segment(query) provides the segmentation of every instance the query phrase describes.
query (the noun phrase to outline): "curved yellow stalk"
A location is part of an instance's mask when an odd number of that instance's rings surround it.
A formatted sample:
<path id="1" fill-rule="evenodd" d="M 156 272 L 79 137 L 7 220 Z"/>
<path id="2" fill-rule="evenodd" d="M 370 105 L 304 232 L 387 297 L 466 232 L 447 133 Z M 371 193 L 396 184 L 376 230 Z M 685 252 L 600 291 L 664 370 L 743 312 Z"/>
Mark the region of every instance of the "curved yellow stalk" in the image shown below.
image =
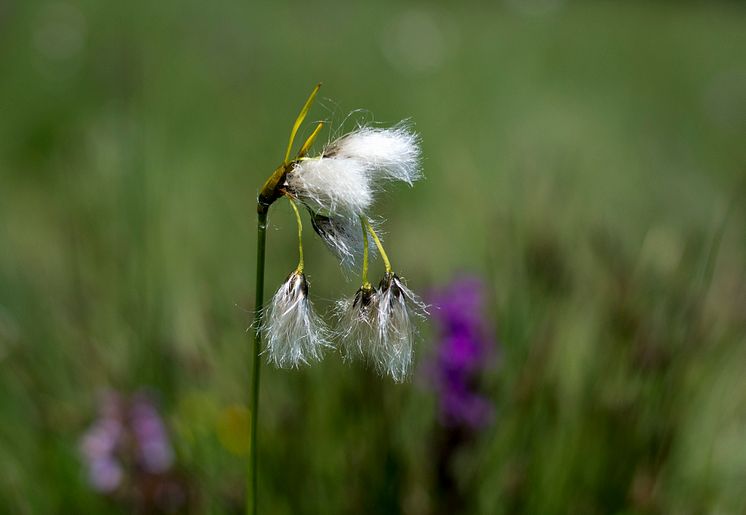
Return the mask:
<path id="1" fill-rule="evenodd" d="M 369 257 L 369 244 L 367 230 L 367 221 L 362 215 L 360 218 L 364 244 L 363 251 L 362 285 L 363 289 L 370 289 L 371 285 L 368 279 Z"/>
<path id="2" fill-rule="evenodd" d="M 296 270 L 298 273 L 302 273 L 304 268 L 304 260 L 302 240 L 302 221 L 300 213 L 294 199 L 289 195 L 285 195 L 294 211 L 297 223 L 298 228 L 299 262 Z"/>

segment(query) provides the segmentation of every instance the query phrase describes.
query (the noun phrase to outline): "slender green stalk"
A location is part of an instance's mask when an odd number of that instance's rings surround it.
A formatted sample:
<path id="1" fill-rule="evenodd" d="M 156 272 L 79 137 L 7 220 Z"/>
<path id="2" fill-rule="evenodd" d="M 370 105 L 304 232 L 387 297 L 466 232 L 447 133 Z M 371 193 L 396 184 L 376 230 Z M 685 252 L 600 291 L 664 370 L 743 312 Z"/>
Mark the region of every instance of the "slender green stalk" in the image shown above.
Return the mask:
<path id="1" fill-rule="evenodd" d="M 289 201 L 292 208 L 293 208 L 297 223 L 298 231 L 299 253 L 299 263 L 296 269 L 297 273 L 302 273 L 304 269 L 304 260 L 302 240 L 302 221 L 300 213 L 294 199 L 290 195 L 286 195 L 286 197 Z"/>
<path id="2" fill-rule="evenodd" d="M 385 269 L 387 273 L 392 273 L 393 271 L 388 257 L 378 236 L 370 223 L 366 218 L 362 217 L 361 219 L 372 237 L 378 249 L 384 263 Z"/>
<path id="3" fill-rule="evenodd" d="M 362 280 L 362 287 L 368 289 L 371 287 L 371 286 L 368 280 L 369 256 L 369 244 L 367 232 L 367 220 L 362 216 L 360 217 L 363 239 L 363 257 Z"/>
<path id="4" fill-rule="evenodd" d="M 259 204 L 257 210 L 257 257 L 255 303 L 255 318 L 252 326 L 253 332 L 253 354 L 250 405 L 250 439 L 247 482 L 246 515 L 257 515 L 257 428 L 259 401 L 261 336 L 260 332 L 263 310 L 263 300 L 266 235 L 268 206 Z"/>

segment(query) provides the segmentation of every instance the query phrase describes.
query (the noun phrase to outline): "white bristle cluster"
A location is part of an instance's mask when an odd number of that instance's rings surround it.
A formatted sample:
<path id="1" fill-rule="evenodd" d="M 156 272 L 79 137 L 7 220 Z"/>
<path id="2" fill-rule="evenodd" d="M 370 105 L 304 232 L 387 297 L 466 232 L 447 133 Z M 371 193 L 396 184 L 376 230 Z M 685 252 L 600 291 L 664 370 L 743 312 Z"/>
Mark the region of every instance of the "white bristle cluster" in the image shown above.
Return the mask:
<path id="1" fill-rule="evenodd" d="M 343 266 L 348 269 L 357 265 L 358 257 L 363 253 L 364 241 L 359 218 L 341 215 L 337 216 L 326 216 L 316 213 L 311 213 L 311 220 L 314 229 L 338 258 Z"/>
<path id="2" fill-rule="evenodd" d="M 345 361 L 351 361 L 358 358 L 369 358 L 369 344 L 377 338 L 377 322 L 376 295 L 375 290 L 364 291 L 361 287 L 353 298 L 343 298 L 336 303 L 335 314 L 338 320 L 338 332 L 342 345 L 342 350 Z"/>
<path id="3" fill-rule="evenodd" d="M 414 354 L 413 347 L 417 335 L 415 322 L 415 318 L 426 313 L 426 307 L 416 295 L 394 274 L 387 274 L 381 282 L 377 290 L 372 289 L 366 294 L 359 290 L 354 298 L 340 300 L 337 304 L 336 313 L 340 328 L 339 333 L 341 338 L 346 359 L 361 357 L 373 364 L 379 373 L 388 375 L 397 382 L 404 382 L 409 375 Z"/>
<path id="4" fill-rule="evenodd" d="M 403 124 L 396 127 L 387 129 L 363 127 L 342 137 L 330 145 L 325 152 L 339 157 L 359 160 L 364 163 L 367 171 L 374 180 L 382 179 L 406 182 L 411 186 L 413 182 L 421 178 L 420 162 L 420 148 L 417 134 L 411 131 Z"/>
<path id="5" fill-rule="evenodd" d="M 383 190 L 384 183 L 391 181 L 401 181 L 411 186 L 413 182 L 421 178 L 419 138 L 406 124 L 400 124 L 395 127 L 386 129 L 381 128 L 361 127 L 327 145 L 321 156 L 314 158 L 304 158 L 297 162 L 285 177 L 288 191 L 303 202 L 313 214 L 321 216 L 330 230 L 325 232 L 323 224 L 314 224 L 315 229 L 325 242 L 340 258 L 344 265 L 355 264 L 363 249 L 361 233 L 357 228 L 359 217 L 367 212 L 373 204 L 375 193 Z"/>
<path id="6" fill-rule="evenodd" d="M 307 294 L 307 284 L 304 274 L 296 271 L 291 274 L 274 295 L 263 317 L 264 322 L 261 330 L 266 340 L 266 352 L 270 362 L 281 368 L 295 368 L 321 359 L 323 348 L 332 346 L 328 343 L 329 331 L 323 321 L 314 311 Z"/>
<path id="7" fill-rule="evenodd" d="M 377 348 L 373 351 L 379 354 L 377 364 L 379 371 L 387 373 L 397 382 L 402 382 L 408 377 L 413 359 L 413 347 L 416 336 L 416 328 L 413 318 L 424 315 L 426 311 L 425 306 L 415 294 L 405 286 L 397 276 L 392 274 L 388 274 L 381 282 L 379 289 L 377 330 L 378 328 Z"/>
<path id="8" fill-rule="evenodd" d="M 306 159 L 299 161 L 288 174 L 286 179 L 289 189 L 307 206 L 313 211 L 332 214 L 359 215 L 368 210 L 373 202 L 373 190 L 369 175 L 363 163 L 356 159 L 342 158 L 321 157 Z"/>

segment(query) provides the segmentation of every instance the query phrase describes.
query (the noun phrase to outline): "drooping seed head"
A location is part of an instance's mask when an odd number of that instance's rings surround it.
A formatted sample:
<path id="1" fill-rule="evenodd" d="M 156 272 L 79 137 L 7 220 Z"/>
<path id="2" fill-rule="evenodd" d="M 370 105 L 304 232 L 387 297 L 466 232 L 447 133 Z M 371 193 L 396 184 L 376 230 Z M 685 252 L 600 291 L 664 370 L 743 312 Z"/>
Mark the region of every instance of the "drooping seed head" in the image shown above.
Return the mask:
<path id="1" fill-rule="evenodd" d="M 372 286 L 367 285 L 358 289 L 354 297 L 343 299 L 337 302 L 336 311 L 338 322 L 338 331 L 341 342 L 344 359 L 349 361 L 355 358 L 369 359 L 371 342 L 377 337 L 376 325 L 377 313 L 377 300 L 378 294 Z"/>
<path id="2" fill-rule="evenodd" d="M 426 313 L 426 307 L 415 293 L 409 290 L 400 278 L 395 273 L 386 273 L 379 284 L 377 302 L 376 334 L 371 351 L 375 358 L 376 366 L 380 372 L 388 374 L 397 382 L 403 382 L 408 377 L 413 359 L 413 353 L 414 344 L 417 334 L 415 319 Z"/>
<path id="3" fill-rule="evenodd" d="M 351 269 L 357 266 L 365 245 L 365 240 L 362 233 L 361 223 L 359 217 L 341 216 L 329 216 L 319 213 L 311 213 L 311 220 L 314 230 L 322 239 L 327 246 L 339 259 L 341 264 L 347 269 Z M 377 251 L 375 243 L 369 240 L 368 249 L 371 256 L 375 256 Z M 376 222 L 368 220 L 372 225 L 377 226 Z"/>
<path id="4" fill-rule="evenodd" d="M 331 346 L 328 340 L 329 331 L 322 320 L 314 311 L 308 296 L 308 284 L 304 273 L 296 271 L 290 274 L 274 295 L 264 314 L 261 330 L 266 340 L 266 352 L 270 362 L 281 368 L 294 368 L 321 359 L 323 349 Z"/>
<path id="5" fill-rule="evenodd" d="M 408 289 L 401 279 L 393 273 L 387 273 L 381 281 L 377 290 L 370 286 L 359 288 L 354 297 L 341 300 L 337 303 L 338 332 L 342 340 L 345 359 L 360 358 L 374 366 L 380 374 L 390 376 L 397 382 L 403 382 L 408 378 L 413 358 L 413 347 L 417 334 L 415 319 L 426 313 L 426 307 L 414 293 Z"/>

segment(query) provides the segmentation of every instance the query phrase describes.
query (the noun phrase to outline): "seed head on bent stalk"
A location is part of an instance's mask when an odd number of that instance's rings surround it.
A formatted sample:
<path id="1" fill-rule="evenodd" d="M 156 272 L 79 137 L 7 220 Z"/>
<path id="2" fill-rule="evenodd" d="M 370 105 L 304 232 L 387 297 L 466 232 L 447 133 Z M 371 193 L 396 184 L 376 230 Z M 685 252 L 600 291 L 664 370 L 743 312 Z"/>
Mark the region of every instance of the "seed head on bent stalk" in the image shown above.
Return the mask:
<path id="1" fill-rule="evenodd" d="M 250 407 L 251 416 L 246 509 L 249 515 L 257 514 L 257 438 L 260 355 L 266 353 L 271 364 L 283 368 L 296 368 L 321 359 L 324 350 L 331 347 L 331 332 L 315 312 L 309 298 L 309 285 L 304 272 L 301 213 L 296 203 L 300 202 L 310 214 L 312 227 L 345 266 L 353 267 L 362 256 L 362 285 L 352 299 L 337 302 L 338 327 L 335 334 L 341 341 L 345 360 L 359 357 L 369 362 L 383 375 L 389 375 L 395 382 L 403 382 L 408 376 L 413 358 L 417 316 L 426 314 L 425 306 L 394 271 L 368 212 L 387 182 L 398 181 L 409 185 L 421 178 L 419 138 L 409 123 L 403 122 L 389 129 L 362 126 L 327 145 L 319 156 L 306 156 L 324 124 L 319 122 L 293 159 L 290 158 L 295 138 L 320 88 L 320 84 L 314 88 L 292 127 L 284 159 L 265 182 L 257 198 L 258 227 L 257 234 L 256 309 L 253 331 L 253 356 Z M 263 300 L 267 216 L 270 206 L 284 195 L 290 201 L 298 226 L 299 264 L 276 292 L 265 310 Z M 381 256 L 386 272 L 376 289 L 368 280 L 369 256 L 376 251 Z M 266 340 L 266 349 L 262 352 L 262 339 Z"/>

